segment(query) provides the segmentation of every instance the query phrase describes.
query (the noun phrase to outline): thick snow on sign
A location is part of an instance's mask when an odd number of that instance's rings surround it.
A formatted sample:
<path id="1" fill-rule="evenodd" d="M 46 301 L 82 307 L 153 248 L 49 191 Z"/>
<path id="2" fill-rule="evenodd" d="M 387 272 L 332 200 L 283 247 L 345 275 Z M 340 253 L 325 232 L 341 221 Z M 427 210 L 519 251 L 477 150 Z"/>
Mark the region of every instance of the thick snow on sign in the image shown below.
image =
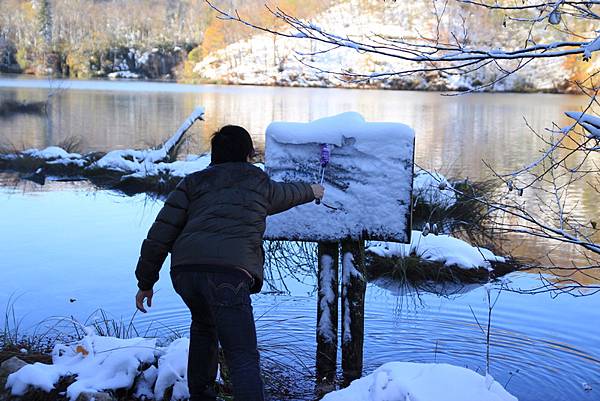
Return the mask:
<path id="1" fill-rule="evenodd" d="M 268 217 L 266 237 L 270 239 L 302 240 L 309 241 L 337 240 L 347 237 L 403 242 L 410 242 L 411 199 L 414 152 L 414 131 L 408 126 L 398 123 L 368 123 L 359 113 L 349 112 L 307 123 L 272 122 L 266 131 L 266 171 L 274 179 L 280 181 L 301 181 L 313 183 L 320 182 L 322 173 L 320 161 L 322 144 L 328 144 L 330 151 L 330 161 L 324 170 L 325 196 L 321 205 L 313 203 L 300 206 L 280 214 Z"/>

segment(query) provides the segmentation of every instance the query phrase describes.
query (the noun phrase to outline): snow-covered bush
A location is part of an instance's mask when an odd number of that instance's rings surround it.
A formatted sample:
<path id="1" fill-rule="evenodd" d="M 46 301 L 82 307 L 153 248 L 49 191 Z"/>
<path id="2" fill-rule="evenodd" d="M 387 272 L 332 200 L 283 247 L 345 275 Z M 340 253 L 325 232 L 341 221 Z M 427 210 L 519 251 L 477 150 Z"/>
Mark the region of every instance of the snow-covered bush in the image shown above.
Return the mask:
<path id="1" fill-rule="evenodd" d="M 413 179 L 413 196 L 414 202 L 423 202 L 434 207 L 448 208 L 454 205 L 457 200 L 457 196 L 452 185 L 449 182 L 447 178 L 438 172 L 432 172 L 424 170 L 416 170 Z"/>
<path id="2" fill-rule="evenodd" d="M 445 266 L 454 266 L 463 269 L 475 269 L 480 268 L 491 269 L 491 262 L 505 262 L 505 258 L 495 255 L 489 250 L 484 248 L 472 246 L 466 242 L 459 239 L 446 235 L 436 235 L 432 234 L 426 235 L 420 231 L 413 231 L 411 237 L 411 243 L 407 244 L 387 242 L 372 242 L 367 249 L 367 251 L 380 257 L 394 257 L 405 258 L 410 256 L 414 256 L 422 259 L 428 261 L 441 263 Z"/>

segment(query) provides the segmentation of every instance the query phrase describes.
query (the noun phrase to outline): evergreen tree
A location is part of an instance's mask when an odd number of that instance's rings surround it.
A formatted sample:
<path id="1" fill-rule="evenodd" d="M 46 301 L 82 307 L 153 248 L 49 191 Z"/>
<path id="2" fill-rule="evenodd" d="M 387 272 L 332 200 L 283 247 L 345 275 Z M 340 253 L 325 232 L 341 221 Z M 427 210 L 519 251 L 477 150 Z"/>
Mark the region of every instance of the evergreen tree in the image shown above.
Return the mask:
<path id="1" fill-rule="evenodd" d="M 50 0 L 37 0 L 36 5 L 38 9 L 37 17 L 38 23 L 38 29 L 39 33 L 42 38 L 45 45 L 50 46 L 52 42 L 52 9 Z"/>

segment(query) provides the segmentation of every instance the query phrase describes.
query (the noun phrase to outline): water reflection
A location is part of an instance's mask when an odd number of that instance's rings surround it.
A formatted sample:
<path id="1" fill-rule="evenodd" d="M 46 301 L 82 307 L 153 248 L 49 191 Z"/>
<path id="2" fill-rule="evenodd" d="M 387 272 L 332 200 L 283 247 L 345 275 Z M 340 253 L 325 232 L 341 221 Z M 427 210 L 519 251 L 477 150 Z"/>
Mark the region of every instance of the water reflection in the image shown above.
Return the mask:
<path id="1" fill-rule="evenodd" d="M 116 318 L 129 319 L 134 312 L 133 297 L 136 288 L 133 271 L 141 242 L 161 205 L 140 195 L 130 198 L 120 197 L 105 191 L 94 192 L 84 183 L 71 184 L 51 182 L 43 187 L 27 183 L 12 189 L 0 188 L 0 252 L 3 256 L 0 271 L 0 310 L 4 309 L 11 294 L 22 296 L 15 306 L 16 315 L 23 318 L 23 329 L 28 330 L 50 315 L 70 316 L 83 321 L 100 306 Z M 580 383 L 597 381 L 600 364 L 600 342 L 595 329 L 600 323 L 600 296 L 554 298 L 546 294 L 527 296 L 512 292 L 503 292 L 492 316 L 491 371 L 495 378 L 523 401 L 549 400 L 553 401 L 592 400 L 598 393 L 584 391 Z M 371 371 L 382 363 L 394 360 L 426 362 L 448 362 L 483 372 L 485 368 L 485 339 L 472 314 L 483 324 L 487 324 L 487 305 L 482 287 L 472 287 L 451 296 L 441 297 L 423 292 L 416 294 L 395 294 L 370 284 L 367 290 L 365 317 L 365 371 Z M 285 280 L 293 295 L 277 296 L 260 294 L 253 297 L 260 341 L 265 350 L 283 343 L 298 348 L 304 364 L 311 365 L 315 350 L 316 297 L 307 295 L 313 290 L 314 278 L 305 276 L 304 283 Z M 140 331 L 158 335 L 188 334 L 189 312 L 173 290 L 167 274 L 164 270 L 157 285 L 154 305 L 149 314 L 136 317 L 135 322 Z M 530 287 L 537 285 L 536 275 L 518 273 L 509 277 L 515 287 Z"/>
<path id="2" fill-rule="evenodd" d="M 264 133 L 268 124 L 275 120 L 305 121 L 350 110 L 358 111 L 371 121 L 399 121 L 413 126 L 417 134 L 416 160 L 420 164 L 447 172 L 477 178 L 488 174 L 482 163 L 483 158 L 500 171 L 517 168 L 530 161 L 542 146 L 541 141 L 526 128 L 523 117 L 539 132 L 553 121 L 566 126 L 564 111 L 580 109 L 585 103 L 585 97 L 567 95 L 523 94 L 477 94 L 466 96 L 442 96 L 438 93 L 306 88 L 198 86 L 143 82 L 66 81 L 53 99 L 51 112 L 52 128 L 48 135 L 42 118 L 24 115 L 0 121 L 1 138 L 15 144 L 40 147 L 55 144 L 70 136 L 82 136 L 86 150 L 106 150 L 115 148 L 138 147 L 157 143 L 171 135 L 197 104 L 206 107 L 206 121 L 195 127 L 191 135 L 195 140 L 189 151 L 200 152 L 206 149 L 208 136 L 220 126 L 230 123 L 247 127 L 260 147 L 264 146 Z M 45 100 L 48 92 L 47 81 L 0 79 L 0 99 L 9 98 L 17 100 Z"/>
<path id="3" fill-rule="evenodd" d="M 442 96 L 438 93 L 370 90 L 219 86 L 213 85 L 186 85 L 146 82 L 64 81 L 50 83 L 46 80 L 22 79 L 0 79 L 0 98 L 27 101 L 45 100 L 50 89 L 55 91 L 47 119 L 43 116 L 21 115 L 8 119 L 0 119 L 0 142 L 7 142 L 19 147 L 46 147 L 73 136 L 81 136 L 84 150 L 107 150 L 116 148 L 145 147 L 159 143 L 175 131 L 196 105 L 203 105 L 206 109 L 206 121 L 194 125 L 189 136 L 192 140 L 185 152 L 199 153 L 206 150 L 210 134 L 219 127 L 228 123 L 244 125 L 250 130 L 259 148 L 264 146 L 264 133 L 268 124 L 274 120 L 305 121 L 349 110 L 359 111 L 370 121 L 399 121 L 414 126 L 416 133 L 416 163 L 454 177 L 478 179 L 491 175 L 481 160 L 486 161 L 499 172 L 512 171 L 527 164 L 539 156 L 539 150 L 548 146 L 530 131 L 525 122 L 540 134 L 555 121 L 559 127 L 572 123 L 563 113 L 568 110 L 578 110 L 588 102 L 587 97 L 568 95 L 531 94 L 476 94 L 464 96 Z M 572 210 L 575 219 L 598 214 L 597 192 L 582 180 L 573 186 L 565 207 Z M 507 248 L 517 257 L 535 260 L 546 257 L 551 244 L 546 241 L 516 238 Z M 560 251 L 551 256 L 564 266 L 573 260 L 583 264 L 588 262 L 571 246 L 561 245 Z M 551 205 L 554 200 L 549 192 L 526 190 L 522 198 L 530 204 Z M 582 155 L 574 154 L 567 159 L 570 166 L 580 163 Z M 569 147 L 574 144 L 570 139 L 564 143 Z M 559 151 L 566 156 L 567 148 Z"/>
<path id="4" fill-rule="evenodd" d="M 264 145 L 264 129 L 273 120 L 304 121 L 353 109 L 373 121 L 401 121 L 414 127 L 417 134 L 416 162 L 425 167 L 439 169 L 446 174 L 475 179 L 489 175 L 481 160 L 485 160 L 502 172 L 521 167 L 536 157 L 545 144 L 525 127 L 523 116 L 538 132 L 555 120 L 561 127 L 570 123 L 561 113 L 581 108 L 586 98 L 562 95 L 481 94 L 446 98 L 436 93 L 315 89 L 198 86 L 135 82 L 68 81 L 56 96 L 49 111 L 51 126 L 43 117 L 23 116 L 0 120 L 0 138 L 21 147 L 53 145 L 70 136 L 82 136 L 85 150 L 144 147 L 167 138 L 197 104 L 207 107 L 206 122 L 194 126 L 189 152 L 205 151 L 209 134 L 226 122 L 247 126 L 259 146 Z M 129 319 L 133 310 L 131 299 L 135 285 L 132 273 L 140 244 L 160 205 L 142 196 L 123 198 L 104 192 L 94 192 L 84 183 L 71 184 L 52 182 L 43 187 L 23 181 L 15 189 L 0 188 L 0 260 L 1 311 L 9 295 L 18 291 L 25 303 L 16 305 L 18 314 L 32 324 L 53 314 L 85 318 L 99 306 Z M 600 323 L 599 296 L 553 300 L 547 293 L 526 297 L 515 293 L 505 293 L 493 315 L 492 373 L 522 400 L 592 400 L 597 393 L 583 392 L 580 383 L 598 381 L 598 340 L 595 329 Z M 390 360 L 450 362 L 484 371 L 485 341 L 468 307 L 485 322 L 486 304 L 480 287 L 471 287 L 444 299 L 428 294 L 394 294 L 370 284 L 367 296 L 365 358 L 366 371 Z M 314 355 L 314 325 L 316 309 L 311 278 L 304 282 L 285 281 L 293 296 L 258 295 L 254 300 L 262 340 L 273 337 L 294 343 Z M 188 315 L 163 273 L 152 314 L 137 318 L 140 326 L 186 334 Z M 0 80 L 0 99 L 45 100 L 47 81 L 4 80 Z M 580 216 L 598 213 L 597 193 L 582 183 L 573 190 L 570 207 L 578 206 Z M 548 254 L 548 242 L 517 239 L 513 244 L 516 254 L 537 259 Z M 566 266 L 573 260 L 586 263 L 573 246 L 561 245 L 555 260 Z M 536 270 L 528 274 L 510 275 L 514 286 L 534 287 L 540 284 Z M 526 201 L 552 202 L 545 192 L 525 191 Z M 11 184 L 14 178 L 4 175 L 0 183 Z M 577 278 L 587 283 L 598 282 L 586 276 Z M 97 282 L 105 284 L 99 295 Z M 568 163 L 581 161 L 575 155 Z"/>

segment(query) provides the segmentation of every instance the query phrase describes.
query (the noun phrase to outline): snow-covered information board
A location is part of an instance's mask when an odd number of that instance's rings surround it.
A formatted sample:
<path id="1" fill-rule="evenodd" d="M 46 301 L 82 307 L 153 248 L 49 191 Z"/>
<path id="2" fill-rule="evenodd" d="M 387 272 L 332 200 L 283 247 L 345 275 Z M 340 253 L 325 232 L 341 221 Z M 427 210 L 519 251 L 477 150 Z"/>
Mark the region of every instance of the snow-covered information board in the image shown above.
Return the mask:
<path id="1" fill-rule="evenodd" d="M 349 112 L 307 123 L 273 122 L 268 126 L 266 134 L 265 165 L 267 173 L 275 180 L 287 182 L 298 181 L 317 183 L 323 178 L 325 196 L 321 204 L 306 204 L 276 215 L 268 217 L 265 238 L 272 239 L 311 241 L 335 241 L 349 237 L 410 243 L 412 178 L 414 162 L 414 131 L 408 126 L 398 123 L 368 123 L 359 113 Z M 323 146 L 327 145 L 330 155 L 328 164 L 322 170 L 321 163 Z"/>

